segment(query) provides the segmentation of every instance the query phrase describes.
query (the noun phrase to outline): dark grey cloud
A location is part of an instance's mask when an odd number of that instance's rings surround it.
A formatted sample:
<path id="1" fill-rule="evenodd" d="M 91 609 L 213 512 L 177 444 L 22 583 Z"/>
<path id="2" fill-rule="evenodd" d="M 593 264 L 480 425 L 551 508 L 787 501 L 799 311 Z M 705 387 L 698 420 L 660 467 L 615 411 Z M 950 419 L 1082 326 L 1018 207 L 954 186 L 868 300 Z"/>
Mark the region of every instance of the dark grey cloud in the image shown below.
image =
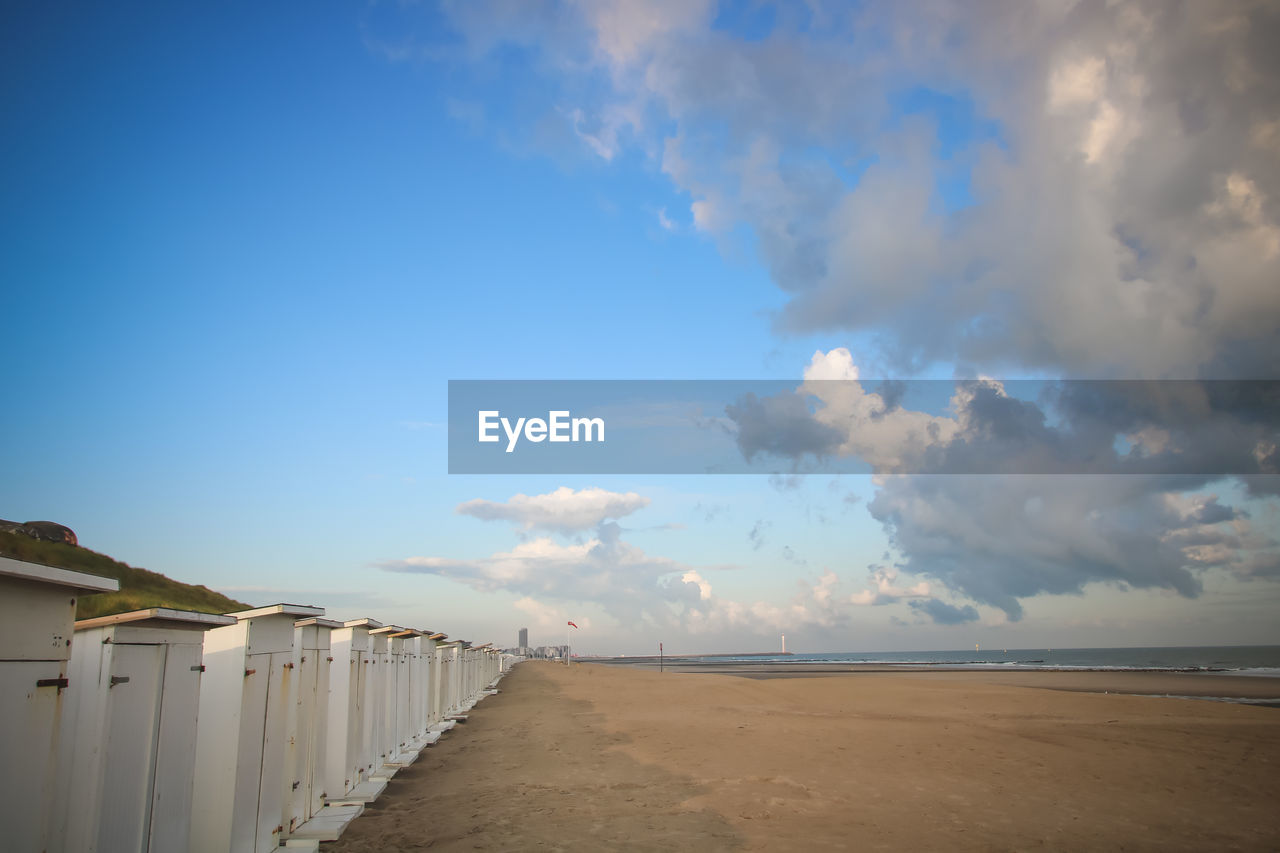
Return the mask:
<path id="1" fill-rule="evenodd" d="M 1178 478 L 1131 476 L 908 476 L 887 478 L 868 509 L 885 527 L 898 551 L 904 555 L 903 567 L 914 575 L 932 578 L 978 603 L 1000 608 L 1014 621 L 1022 616 L 1022 600 L 1041 594 L 1080 594 L 1090 583 L 1104 583 L 1123 588 L 1161 588 L 1192 599 L 1202 592 L 1202 571 L 1218 567 L 1242 577 L 1268 576 L 1280 550 L 1274 535 L 1243 524 L 1239 513 L 1217 502 L 1189 495 Z"/>
<path id="2" fill-rule="evenodd" d="M 1161 474 L 1211 478 L 1232 475 L 1277 474 L 1280 461 L 1280 380 L 1076 381 L 999 382 L 988 380 L 898 382 L 892 407 L 857 380 L 809 380 L 797 391 L 759 397 L 749 394 L 725 410 L 738 427 L 738 446 L 746 459 L 762 454 L 843 471 L 856 461 L 883 473 L 1036 473 Z M 902 398 L 908 385 L 951 397 L 953 413 L 935 416 L 903 406 Z"/>
<path id="3" fill-rule="evenodd" d="M 796 393 L 785 393 L 760 397 L 750 392 L 740 397 L 737 402 L 726 406 L 726 414 L 738 425 L 737 443 L 745 458 L 749 460 L 759 453 L 767 453 L 786 458 L 800 458 L 806 455 L 821 457 L 832 454 L 840 445 L 839 431 L 814 419 L 804 396 Z"/>
<path id="4" fill-rule="evenodd" d="M 1248 516 L 1248 512 L 1218 503 L 1218 499 L 1216 497 L 1201 506 L 1195 513 L 1193 517 L 1196 522 L 1202 525 L 1212 525 Z"/>
<path id="5" fill-rule="evenodd" d="M 804 475 L 796 474 L 787 475 L 775 474 L 771 474 L 768 479 L 769 485 L 779 492 L 795 491 L 801 487 L 805 481 Z"/>
<path id="6" fill-rule="evenodd" d="M 959 607 L 948 604 L 939 599 L 910 600 L 909 606 L 914 610 L 927 616 L 934 622 L 941 625 L 957 625 L 977 621 L 979 615 L 976 609 L 970 605 Z"/>

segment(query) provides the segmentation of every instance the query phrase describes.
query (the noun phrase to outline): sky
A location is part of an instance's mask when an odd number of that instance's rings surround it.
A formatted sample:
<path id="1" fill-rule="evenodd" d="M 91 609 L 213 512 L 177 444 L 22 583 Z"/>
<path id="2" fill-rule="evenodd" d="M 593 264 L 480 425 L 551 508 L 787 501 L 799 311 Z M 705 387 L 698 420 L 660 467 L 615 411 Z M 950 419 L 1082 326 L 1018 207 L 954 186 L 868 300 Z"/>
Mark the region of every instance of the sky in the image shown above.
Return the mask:
<path id="1" fill-rule="evenodd" d="M 1175 405 L 1018 403 L 1006 381 L 1149 380 L 1166 404 L 1171 380 L 1274 380 L 1280 373 L 1280 12 L 1270 3 L 812 3 L 603 2 L 6 4 L 0 15 L 0 279 L 5 305 L 0 357 L 7 370 L 0 518 L 64 522 L 88 548 L 259 605 L 283 600 L 509 646 L 525 626 L 534 645 L 562 643 L 570 619 L 581 653 L 772 651 L 846 651 L 1280 643 L 1280 509 L 1275 408 L 1210 410 L 1224 419 L 1194 434 L 1168 420 Z M 876 473 L 677 474 L 449 473 L 449 381 L 490 380 L 782 380 L 798 391 L 716 416 L 740 451 L 794 462 L 820 454 L 871 460 Z M 1115 441 L 1149 460 L 1180 453 L 1190 467 L 1047 473 L 1027 461 L 1047 447 L 1109 449 Z M 974 380 L 928 409 L 896 406 L 872 380 Z M 934 467 L 904 467 L 912 436 L 928 434 Z M 991 473 L 959 464 L 961 449 L 974 452 Z"/>

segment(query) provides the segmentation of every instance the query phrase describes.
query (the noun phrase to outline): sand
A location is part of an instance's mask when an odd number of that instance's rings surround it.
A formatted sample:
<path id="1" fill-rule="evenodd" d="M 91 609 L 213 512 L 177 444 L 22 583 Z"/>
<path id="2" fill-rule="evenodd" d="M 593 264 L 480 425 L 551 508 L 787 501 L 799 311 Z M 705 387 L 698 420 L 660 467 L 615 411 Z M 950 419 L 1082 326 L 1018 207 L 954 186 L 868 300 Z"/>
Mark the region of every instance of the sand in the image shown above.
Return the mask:
<path id="1" fill-rule="evenodd" d="M 855 673 L 818 677 L 758 679 L 719 674 L 661 673 L 617 666 L 521 664 L 502 683 L 503 692 L 480 703 L 463 724 L 394 779 L 383 796 L 329 850 L 926 850 L 1093 850 L 1275 850 L 1280 838 L 1280 710 L 1206 701 L 1081 692 L 1087 689 L 1125 689 L 1125 673 Z M 1173 682 L 1181 692 L 1208 675 Z"/>

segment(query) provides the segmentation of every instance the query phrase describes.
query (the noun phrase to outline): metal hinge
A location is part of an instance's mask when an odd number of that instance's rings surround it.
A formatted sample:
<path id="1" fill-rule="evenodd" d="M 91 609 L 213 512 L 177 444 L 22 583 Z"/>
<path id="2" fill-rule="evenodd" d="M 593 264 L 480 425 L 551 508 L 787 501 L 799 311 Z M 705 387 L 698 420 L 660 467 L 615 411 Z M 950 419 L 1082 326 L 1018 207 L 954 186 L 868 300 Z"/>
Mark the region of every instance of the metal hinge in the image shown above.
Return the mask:
<path id="1" fill-rule="evenodd" d="M 110 687 L 114 687 L 118 684 L 124 684 L 130 682 L 130 677 L 126 676 L 112 676 L 110 679 Z"/>
<path id="2" fill-rule="evenodd" d="M 69 679 L 65 677 L 60 677 L 56 678 L 37 679 L 36 687 L 47 687 L 51 686 L 55 687 L 59 690 L 69 687 Z"/>
<path id="3" fill-rule="evenodd" d="M 203 672 L 207 671 L 205 665 L 201 664 L 202 665 L 194 665 L 190 667 L 191 671 Z"/>

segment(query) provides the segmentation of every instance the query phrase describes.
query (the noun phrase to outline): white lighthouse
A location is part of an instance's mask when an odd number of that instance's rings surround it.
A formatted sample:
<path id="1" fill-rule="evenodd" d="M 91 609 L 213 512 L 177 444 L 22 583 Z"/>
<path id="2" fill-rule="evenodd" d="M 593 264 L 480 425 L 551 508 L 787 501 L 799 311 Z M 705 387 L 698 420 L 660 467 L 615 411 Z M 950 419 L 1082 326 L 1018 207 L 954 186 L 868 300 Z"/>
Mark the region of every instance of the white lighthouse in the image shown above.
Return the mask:
<path id="1" fill-rule="evenodd" d="M 785 634 L 781 634 L 781 650 L 782 654 L 786 654 L 786 649 Z"/>

